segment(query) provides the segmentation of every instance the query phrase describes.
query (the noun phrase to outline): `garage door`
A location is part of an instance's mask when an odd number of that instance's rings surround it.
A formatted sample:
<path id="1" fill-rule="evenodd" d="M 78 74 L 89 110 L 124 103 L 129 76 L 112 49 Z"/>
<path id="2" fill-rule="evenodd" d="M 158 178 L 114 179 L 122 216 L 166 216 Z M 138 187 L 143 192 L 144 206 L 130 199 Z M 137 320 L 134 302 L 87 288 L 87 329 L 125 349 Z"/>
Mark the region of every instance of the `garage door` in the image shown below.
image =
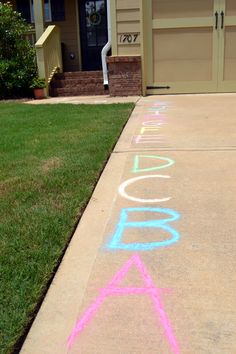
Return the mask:
<path id="1" fill-rule="evenodd" d="M 147 0 L 146 17 L 146 49 L 147 55 L 146 66 L 147 88 L 147 93 L 178 93 L 219 92 L 236 91 L 236 0 Z"/>

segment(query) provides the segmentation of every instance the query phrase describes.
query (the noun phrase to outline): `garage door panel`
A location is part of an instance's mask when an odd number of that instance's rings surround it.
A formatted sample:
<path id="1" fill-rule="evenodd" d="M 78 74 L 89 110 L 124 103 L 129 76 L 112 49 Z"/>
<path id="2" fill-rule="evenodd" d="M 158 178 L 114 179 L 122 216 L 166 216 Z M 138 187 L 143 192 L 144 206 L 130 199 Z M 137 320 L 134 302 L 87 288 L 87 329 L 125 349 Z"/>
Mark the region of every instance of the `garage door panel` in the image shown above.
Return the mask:
<path id="1" fill-rule="evenodd" d="M 215 12 L 219 10 L 219 0 L 152 0 L 149 2 L 150 6 L 147 13 L 152 17 L 152 23 L 149 27 L 148 53 L 149 52 L 147 75 L 147 82 L 148 92 L 151 93 L 154 89 L 157 94 L 168 89 L 168 93 L 183 92 L 200 92 L 205 92 L 209 89 L 213 91 L 217 89 L 217 62 L 218 44 Z M 220 15 L 218 18 L 220 22 Z"/>
<path id="2" fill-rule="evenodd" d="M 159 83 L 160 82 L 166 82 L 168 85 L 172 79 L 175 83 L 180 82 L 186 81 L 190 82 L 195 81 L 205 81 L 208 76 L 210 78 L 206 81 L 210 81 L 211 75 L 211 65 L 207 61 L 201 60 L 195 60 L 194 63 L 196 70 L 193 70 L 193 66 L 191 62 L 185 60 L 177 61 L 167 60 L 162 62 L 158 62 L 158 70 L 155 69 L 154 78 L 155 82 Z"/>
<path id="3" fill-rule="evenodd" d="M 226 16 L 236 16 L 236 1 L 234 0 L 227 0 L 226 3 L 226 11 L 225 9 Z"/>
<path id="4" fill-rule="evenodd" d="M 201 17 L 208 17 L 212 15 L 212 9 L 214 5 L 214 0 L 203 0 L 205 1 L 193 0 L 153 0 L 153 19 L 164 19 L 171 18 L 175 19 L 178 18 Z"/>
<path id="5" fill-rule="evenodd" d="M 224 80 L 236 80 L 236 44 L 235 46 L 236 40 L 236 27 L 227 27 L 225 30 L 225 42 L 224 63 Z"/>
<path id="6" fill-rule="evenodd" d="M 218 91 L 227 92 L 231 92 L 236 90 L 236 0 L 221 0 L 222 2 L 221 7 L 224 14 L 224 19 L 223 26 L 220 27 L 220 43 L 221 43 L 219 55 L 219 76 Z"/>
<path id="7" fill-rule="evenodd" d="M 178 18 L 174 20 L 172 19 L 155 19 L 152 21 L 152 25 L 153 29 L 172 28 L 177 28 L 206 27 L 213 27 L 215 21 L 211 18 L 203 18 L 195 17 L 193 18 Z"/>
<path id="8" fill-rule="evenodd" d="M 236 91 L 236 0 L 146 0 L 148 4 L 147 9 L 147 16 L 146 20 L 148 24 L 147 40 L 148 56 L 147 81 L 148 93 L 203 92 L 229 92 Z M 150 17 L 152 20 L 150 24 Z"/>
<path id="9" fill-rule="evenodd" d="M 185 29 L 177 29 L 155 30 L 153 32 L 153 56 L 154 78 L 154 82 L 183 81 L 205 81 L 212 80 L 212 74 L 213 70 L 212 66 L 213 46 L 212 48 L 213 38 L 213 32 L 211 28 L 190 28 Z"/>

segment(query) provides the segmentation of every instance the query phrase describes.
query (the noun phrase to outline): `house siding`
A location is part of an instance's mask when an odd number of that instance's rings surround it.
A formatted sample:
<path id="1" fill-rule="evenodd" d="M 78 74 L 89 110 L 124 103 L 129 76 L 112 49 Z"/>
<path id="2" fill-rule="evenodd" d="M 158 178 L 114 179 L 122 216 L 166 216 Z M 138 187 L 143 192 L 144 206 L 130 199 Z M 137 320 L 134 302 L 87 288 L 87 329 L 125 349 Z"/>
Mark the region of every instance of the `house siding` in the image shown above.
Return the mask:
<path id="1" fill-rule="evenodd" d="M 55 25 L 59 27 L 61 31 L 62 52 L 63 58 L 63 71 L 78 71 L 80 68 L 80 60 L 78 32 L 77 15 L 77 11 L 76 0 L 65 0 L 65 21 L 47 22 L 45 24 L 45 28 L 49 25 Z M 13 6 L 13 8 L 17 9 L 17 1 L 15 0 L 10 1 Z M 74 54 L 74 59 L 70 59 L 70 54 Z M 29 1 L 25 0 L 26 2 Z"/>
<path id="2" fill-rule="evenodd" d="M 141 54 L 141 50 L 140 37 L 141 31 L 140 8 L 140 0 L 116 0 L 116 26 L 117 48 L 116 52 L 118 56 L 139 55 Z"/>
<path id="3" fill-rule="evenodd" d="M 77 12 L 76 3 L 77 0 L 65 0 L 65 21 L 63 21 L 48 23 L 46 24 L 52 24 L 56 25 L 60 28 L 61 32 L 62 51 L 63 59 L 63 66 L 64 71 L 78 71 L 80 67 L 79 59 L 78 38 L 77 22 L 76 13 Z M 74 54 L 74 59 L 70 59 L 70 54 Z"/>
<path id="4" fill-rule="evenodd" d="M 142 93 L 142 58 L 143 44 L 142 46 L 143 27 L 142 10 L 143 0 L 111 0 L 112 19 L 112 57 L 108 60 L 109 70 L 109 86 L 112 95 L 129 95 Z M 79 0 L 65 0 L 65 21 L 60 21 L 48 23 L 45 25 L 53 24 L 58 26 L 61 31 L 62 52 L 63 60 L 63 72 L 82 70 L 81 69 L 80 35 L 78 14 Z M 11 0 L 14 5 L 16 5 L 16 0 Z M 72 58 L 70 54 L 74 54 Z"/>

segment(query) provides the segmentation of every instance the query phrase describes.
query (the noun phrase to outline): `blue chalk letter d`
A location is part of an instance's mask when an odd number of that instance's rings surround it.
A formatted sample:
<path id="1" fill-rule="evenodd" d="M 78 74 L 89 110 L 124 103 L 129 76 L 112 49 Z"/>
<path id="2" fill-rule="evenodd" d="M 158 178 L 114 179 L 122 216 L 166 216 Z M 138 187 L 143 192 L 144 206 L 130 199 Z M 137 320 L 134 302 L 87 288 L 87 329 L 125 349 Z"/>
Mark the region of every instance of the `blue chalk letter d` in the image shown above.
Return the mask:
<path id="1" fill-rule="evenodd" d="M 121 249 L 131 251 L 147 251 L 155 249 L 161 247 L 166 247 L 178 241 L 180 237 L 179 233 L 175 229 L 168 225 L 169 223 L 177 220 L 180 218 L 180 214 L 173 210 L 172 209 L 143 207 L 144 208 L 126 208 L 121 210 L 120 219 L 117 225 L 115 232 L 112 236 L 111 241 L 108 243 L 107 248 L 112 249 Z M 157 229 L 167 232 L 171 237 L 162 241 L 143 243 L 125 243 L 123 239 L 125 230 L 141 229 L 143 228 L 148 229 Z M 140 213 L 146 213 L 148 212 L 153 213 L 166 214 L 170 216 L 162 219 L 149 220 L 143 221 L 128 221 L 129 214 Z"/>

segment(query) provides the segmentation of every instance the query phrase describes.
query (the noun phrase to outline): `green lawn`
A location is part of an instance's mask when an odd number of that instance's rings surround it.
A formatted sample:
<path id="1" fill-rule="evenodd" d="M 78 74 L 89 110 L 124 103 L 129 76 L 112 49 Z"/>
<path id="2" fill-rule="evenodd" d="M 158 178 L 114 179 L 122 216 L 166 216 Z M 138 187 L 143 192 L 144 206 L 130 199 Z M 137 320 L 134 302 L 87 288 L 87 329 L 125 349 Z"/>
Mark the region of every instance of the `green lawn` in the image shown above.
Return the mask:
<path id="1" fill-rule="evenodd" d="M 31 105 L 7 103 L 0 103 L 0 110 L 0 258 L 0 354 L 12 353 L 17 342 L 24 332 L 27 325 L 33 317 L 38 304 L 46 290 L 53 273 L 71 236 L 76 223 L 92 192 L 107 159 L 133 108 L 133 104 L 101 105 Z"/>

